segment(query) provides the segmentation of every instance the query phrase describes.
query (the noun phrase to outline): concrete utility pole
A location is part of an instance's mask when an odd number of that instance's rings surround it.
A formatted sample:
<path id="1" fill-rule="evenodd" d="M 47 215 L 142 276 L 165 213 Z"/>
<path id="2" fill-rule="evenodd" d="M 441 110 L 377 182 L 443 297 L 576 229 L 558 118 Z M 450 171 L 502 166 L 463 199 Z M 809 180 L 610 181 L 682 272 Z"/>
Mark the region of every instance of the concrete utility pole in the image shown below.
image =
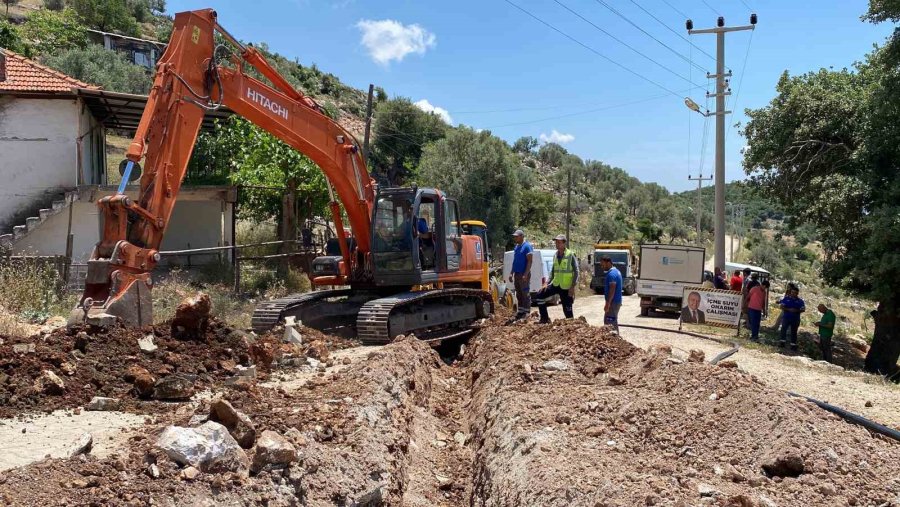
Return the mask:
<path id="1" fill-rule="evenodd" d="M 703 212 L 702 199 L 702 182 L 712 180 L 714 176 L 705 177 L 701 174 L 696 178 L 689 176 L 688 179 L 692 181 L 697 181 L 698 186 L 697 201 L 697 223 L 696 227 L 697 231 L 697 241 L 700 245 L 701 230 L 702 210 Z"/>
<path id="2" fill-rule="evenodd" d="M 570 229 L 571 223 L 571 202 L 572 180 L 572 169 L 571 164 L 568 169 L 568 183 L 567 196 L 566 219 L 566 232 L 567 244 L 571 245 Z"/>
<path id="3" fill-rule="evenodd" d="M 369 159 L 369 152 L 370 148 L 369 146 L 371 123 L 373 103 L 374 84 L 370 84 L 368 91 L 366 114 L 363 149 L 363 157 L 366 164 L 368 167 Z"/>
<path id="4" fill-rule="evenodd" d="M 725 111 L 725 97 L 731 94 L 729 87 L 729 79 L 733 74 L 725 72 L 725 33 L 749 30 L 754 30 L 757 22 L 757 16 L 754 12 L 750 18 L 750 25 L 726 28 L 724 18 L 720 16 L 717 20 L 717 28 L 694 30 L 692 20 L 687 20 L 686 27 L 690 35 L 701 34 L 716 34 L 717 42 L 717 63 L 716 74 L 707 74 L 708 78 L 716 78 L 716 92 L 706 96 L 716 98 L 716 111 L 712 114 L 716 116 L 716 148 L 715 183 L 715 266 L 724 269 L 725 258 L 725 115 L 732 111 Z"/>

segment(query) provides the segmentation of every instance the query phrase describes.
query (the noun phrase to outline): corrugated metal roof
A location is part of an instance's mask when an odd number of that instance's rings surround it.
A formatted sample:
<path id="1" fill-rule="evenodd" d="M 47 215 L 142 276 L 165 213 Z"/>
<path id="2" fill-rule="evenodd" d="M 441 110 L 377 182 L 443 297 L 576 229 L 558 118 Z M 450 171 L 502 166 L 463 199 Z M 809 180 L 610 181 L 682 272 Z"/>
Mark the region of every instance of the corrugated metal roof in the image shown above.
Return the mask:
<path id="1" fill-rule="evenodd" d="M 0 81 L 0 92 L 45 93 L 74 93 L 74 89 L 79 88 L 97 90 L 101 87 L 87 84 L 60 72 L 49 68 L 11 51 L 4 49 L 0 49 L 6 59 L 6 73 L 5 80 Z"/>

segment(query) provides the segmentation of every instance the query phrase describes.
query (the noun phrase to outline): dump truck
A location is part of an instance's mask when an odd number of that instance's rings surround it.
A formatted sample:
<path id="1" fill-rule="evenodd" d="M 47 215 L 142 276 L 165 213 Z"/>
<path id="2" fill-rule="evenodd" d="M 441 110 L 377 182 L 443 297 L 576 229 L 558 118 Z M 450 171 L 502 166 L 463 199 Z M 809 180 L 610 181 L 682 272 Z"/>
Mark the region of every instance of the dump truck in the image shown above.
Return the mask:
<path id="1" fill-rule="evenodd" d="M 678 312 L 682 309 L 683 288 L 687 286 L 700 286 L 703 282 L 705 258 L 705 249 L 700 247 L 681 245 L 645 244 L 640 247 L 640 263 L 639 268 L 640 276 L 637 281 L 637 292 L 641 299 L 641 316 L 648 316 L 651 311 Z"/>
<path id="2" fill-rule="evenodd" d="M 607 243 L 598 241 L 594 246 L 592 257 L 593 267 L 593 274 L 589 287 L 594 290 L 596 294 L 604 294 L 605 286 L 605 273 L 600 264 L 601 257 L 607 256 L 611 258 L 613 265 L 619 269 L 623 279 L 623 295 L 633 295 L 636 290 L 637 273 L 635 271 L 637 264 L 637 260 L 633 252 L 633 245 L 629 242 Z"/>

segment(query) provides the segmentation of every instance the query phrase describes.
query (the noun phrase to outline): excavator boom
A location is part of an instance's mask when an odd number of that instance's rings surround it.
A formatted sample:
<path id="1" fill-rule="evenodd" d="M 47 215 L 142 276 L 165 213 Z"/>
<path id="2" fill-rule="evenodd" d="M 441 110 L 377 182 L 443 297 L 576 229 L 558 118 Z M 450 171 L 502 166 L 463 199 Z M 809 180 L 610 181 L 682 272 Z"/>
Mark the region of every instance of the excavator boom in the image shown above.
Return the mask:
<path id="1" fill-rule="evenodd" d="M 340 200 L 356 240 L 354 252 L 341 240 L 342 272 L 327 281 L 334 286 L 371 279 L 370 252 L 370 219 L 375 198 L 375 185 L 369 175 L 358 144 L 351 134 L 323 113 L 315 102 L 293 88 L 265 59 L 255 48 L 244 46 L 218 25 L 215 11 L 208 9 L 176 14 L 170 44 L 159 62 L 146 107 L 126 156 L 132 165 L 144 161 L 139 197 L 135 202 L 121 192 L 98 200 L 102 224 L 101 237 L 89 261 L 84 294 L 73 318 L 98 313 L 112 314 L 132 326 L 152 323 L 152 307 L 150 298 L 151 272 L 159 260 L 159 249 L 173 210 L 204 115 L 207 110 L 225 106 L 309 157 L 325 172 L 332 195 L 331 209 L 339 237 L 344 237 Z M 226 61 L 218 61 L 217 32 L 238 54 Z M 254 67 L 271 85 L 245 73 L 245 66 Z"/>

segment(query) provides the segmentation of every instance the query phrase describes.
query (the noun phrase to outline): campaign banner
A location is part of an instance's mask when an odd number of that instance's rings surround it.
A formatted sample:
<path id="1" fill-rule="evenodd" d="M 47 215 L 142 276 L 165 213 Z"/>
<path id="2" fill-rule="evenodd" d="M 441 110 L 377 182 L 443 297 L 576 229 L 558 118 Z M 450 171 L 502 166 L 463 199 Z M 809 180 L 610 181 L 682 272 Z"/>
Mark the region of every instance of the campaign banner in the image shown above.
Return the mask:
<path id="1" fill-rule="evenodd" d="M 684 287 L 683 294 L 681 316 L 681 324 L 701 324 L 737 328 L 741 314 L 742 293 L 728 290 L 712 289 L 697 287 Z"/>

